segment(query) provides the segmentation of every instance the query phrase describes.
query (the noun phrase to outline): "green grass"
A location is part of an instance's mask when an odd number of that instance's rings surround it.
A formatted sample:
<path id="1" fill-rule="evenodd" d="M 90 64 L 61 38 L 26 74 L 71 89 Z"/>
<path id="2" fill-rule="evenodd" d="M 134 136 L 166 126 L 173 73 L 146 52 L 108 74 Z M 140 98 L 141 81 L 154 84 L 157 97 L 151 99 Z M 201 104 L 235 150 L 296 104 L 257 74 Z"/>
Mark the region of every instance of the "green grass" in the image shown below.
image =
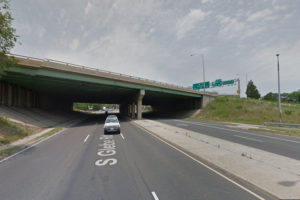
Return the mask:
<path id="1" fill-rule="evenodd" d="M 14 122 L 8 120 L 2 117 L 0 117 L 0 146 L 3 145 L 5 145 L 17 140 L 25 137 L 35 132 L 34 131 L 34 130 L 30 128 L 23 126 Z"/>
<path id="2" fill-rule="evenodd" d="M 19 145 L 15 146 L 14 146 L 4 149 L 5 150 L 0 150 L 0 158 L 3 158 L 13 154 L 14 153 L 15 153 L 21 149 L 23 147 Z"/>
<path id="3" fill-rule="evenodd" d="M 35 140 L 42 138 L 47 137 L 54 134 L 55 133 L 63 129 L 63 127 L 58 127 L 54 129 L 45 133 L 42 135 L 34 139 Z"/>
<path id="4" fill-rule="evenodd" d="M 25 146 L 23 145 L 19 145 L 15 146 L 12 146 L 2 150 L 0 150 L 0 159 L 4 158 L 13 154 L 20 150 L 20 149 Z M 41 139 L 42 138 L 47 137 L 54 134 L 55 133 L 63 129 L 63 127 L 58 127 L 54 129 L 45 133 L 42 135 L 34 139 L 35 140 Z M 10 121 L 9 122 L 10 124 Z"/>
<path id="5" fill-rule="evenodd" d="M 191 119 L 212 121 L 229 122 L 256 124 L 260 125 L 264 122 L 278 122 L 278 104 L 275 102 L 260 100 L 242 98 L 234 97 L 217 97 L 216 100 L 211 103 L 205 108 L 197 115 Z M 294 104 L 282 104 L 282 118 L 284 123 L 291 123 L 300 124 L 300 105 Z"/>

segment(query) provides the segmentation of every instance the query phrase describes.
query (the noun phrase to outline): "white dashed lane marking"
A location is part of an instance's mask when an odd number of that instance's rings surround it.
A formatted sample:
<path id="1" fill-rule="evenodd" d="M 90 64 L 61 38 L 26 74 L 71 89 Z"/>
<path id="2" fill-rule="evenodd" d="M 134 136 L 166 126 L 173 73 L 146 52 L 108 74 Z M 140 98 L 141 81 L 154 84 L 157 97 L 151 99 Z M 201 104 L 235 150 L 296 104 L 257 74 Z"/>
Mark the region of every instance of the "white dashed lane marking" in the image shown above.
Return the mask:
<path id="1" fill-rule="evenodd" d="M 153 190 L 151 193 L 153 197 L 155 200 L 159 200 L 159 199 L 155 192 Z"/>
<path id="2" fill-rule="evenodd" d="M 125 140 L 125 138 L 123 134 L 121 133 L 120 132 L 121 137 Z"/>
<path id="3" fill-rule="evenodd" d="M 84 143 L 87 141 L 90 135 L 88 134 L 84 140 Z"/>

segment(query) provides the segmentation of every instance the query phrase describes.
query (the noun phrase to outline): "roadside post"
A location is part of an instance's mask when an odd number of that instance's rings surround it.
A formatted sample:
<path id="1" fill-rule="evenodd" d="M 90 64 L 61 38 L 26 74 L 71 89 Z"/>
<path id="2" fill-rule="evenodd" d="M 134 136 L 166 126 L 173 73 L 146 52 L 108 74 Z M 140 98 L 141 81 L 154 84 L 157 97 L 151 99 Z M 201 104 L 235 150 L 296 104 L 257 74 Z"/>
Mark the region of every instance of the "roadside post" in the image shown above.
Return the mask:
<path id="1" fill-rule="evenodd" d="M 279 122 L 282 123 L 281 110 L 281 102 L 280 87 L 280 78 L 279 63 L 279 54 L 276 54 L 277 58 L 277 62 L 278 78 L 278 106 L 279 118 Z"/>

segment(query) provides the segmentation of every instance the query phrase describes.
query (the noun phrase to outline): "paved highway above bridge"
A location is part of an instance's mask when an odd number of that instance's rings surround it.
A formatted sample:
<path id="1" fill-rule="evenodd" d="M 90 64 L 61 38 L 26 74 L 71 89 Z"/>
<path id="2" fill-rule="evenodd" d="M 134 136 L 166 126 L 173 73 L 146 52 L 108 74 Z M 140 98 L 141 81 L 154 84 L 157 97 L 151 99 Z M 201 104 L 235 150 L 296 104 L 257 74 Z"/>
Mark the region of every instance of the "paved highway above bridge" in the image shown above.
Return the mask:
<path id="1" fill-rule="evenodd" d="M 0 102 L 5 105 L 12 106 L 38 107 L 46 109 L 72 109 L 73 102 L 90 102 L 120 104 L 120 113 L 126 115 L 140 119 L 142 112 L 142 105 L 151 105 L 157 111 L 163 113 L 169 113 L 173 111 L 186 111 L 203 107 L 215 96 L 190 89 L 173 85 L 130 76 L 68 63 L 46 59 L 40 59 L 15 55 L 10 55 L 15 58 L 18 62 L 17 66 L 6 69 L 4 74 L 0 76 Z"/>

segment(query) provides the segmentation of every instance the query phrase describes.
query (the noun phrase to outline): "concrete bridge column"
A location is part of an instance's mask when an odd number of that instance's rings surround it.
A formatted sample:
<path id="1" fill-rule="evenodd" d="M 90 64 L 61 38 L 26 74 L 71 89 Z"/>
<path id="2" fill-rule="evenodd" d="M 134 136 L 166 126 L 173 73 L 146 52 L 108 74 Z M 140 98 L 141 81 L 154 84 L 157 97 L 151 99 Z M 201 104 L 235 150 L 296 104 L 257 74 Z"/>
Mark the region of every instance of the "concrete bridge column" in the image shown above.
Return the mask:
<path id="1" fill-rule="evenodd" d="M 142 119 L 142 101 L 145 94 L 145 90 L 140 90 L 140 91 L 137 97 L 137 118 L 138 120 Z"/>
<path id="2" fill-rule="evenodd" d="M 18 99 L 17 106 L 21 107 L 25 105 L 23 103 L 24 99 L 23 90 L 19 85 L 17 91 L 18 95 Z"/>
<path id="3" fill-rule="evenodd" d="M 32 106 L 32 92 L 30 90 L 26 90 L 26 107 L 31 108 Z"/>
<path id="4" fill-rule="evenodd" d="M 131 107 L 131 118 L 134 119 L 135 117 L 135 102 L 132 102 Z"/>
<path id="5" fill-rule="evenodd" d="M 0 104 L 4 104 L 4 100 L 5 90 L 5 83 L 2 81 L 0 81 Z"/>
<path id="6" fill-rule="evenodd" d="M 131 109 L 131 105 L 129 103 L 127 106 L 127 116 L 130 117 Z"/>
<path id="7" fill-rule="evenodd" d="M 203 95 L 201 104 L 201 108 L 204 108 L 205 107 L 216 98 L 215 96 Z"/>
<path id="8" fill-rule="evenodd" d="M 18 106 L 20 97 L 19 94 L 19 90 L 20 86 L 14 85 L 13 88 L 13 106 Z"/>
<path id="9" fill-rule="evenodd" d="M 8 106 L 12 106 L 13 104 L 13 89 L 12 85 L 8 84 L 7 89 L 8 89 L 7 93 L 8 91 L 7 104 Z"/>

